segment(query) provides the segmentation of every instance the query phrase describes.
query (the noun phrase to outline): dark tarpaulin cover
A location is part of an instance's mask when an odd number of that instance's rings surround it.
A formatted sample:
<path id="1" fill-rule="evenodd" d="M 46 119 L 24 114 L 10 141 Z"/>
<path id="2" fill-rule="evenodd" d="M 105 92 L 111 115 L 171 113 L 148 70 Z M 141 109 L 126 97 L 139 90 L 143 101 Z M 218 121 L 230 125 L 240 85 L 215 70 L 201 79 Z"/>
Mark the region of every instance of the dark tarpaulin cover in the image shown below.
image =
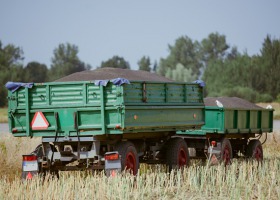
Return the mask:
<path id="1" fill-rule="evenodd" d="M 14 92 L 20 88 L 20 87 L 24 87 L 31 88 L 33 87 L 34 83 L 30 83 L 14 82 L 7 82 L 5 85 L 6 88 L 11 91 Z"/>

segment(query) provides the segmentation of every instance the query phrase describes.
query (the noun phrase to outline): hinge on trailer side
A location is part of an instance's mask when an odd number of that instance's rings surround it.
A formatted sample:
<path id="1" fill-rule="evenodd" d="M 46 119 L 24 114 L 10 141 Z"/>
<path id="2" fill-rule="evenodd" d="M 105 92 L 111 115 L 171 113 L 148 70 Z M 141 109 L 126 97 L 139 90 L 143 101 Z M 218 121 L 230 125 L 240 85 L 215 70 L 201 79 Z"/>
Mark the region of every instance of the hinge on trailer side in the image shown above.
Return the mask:
<path id="1" fill-rule="evenodd" d="M 143 82 L 142 87 L 142 97 L 143 95 L 142 101 L 146 103 L 147 101 L 147 93 L 146 86 L 146 82 Z"/>
<path id="2" fill-rule="evenodd" d="M 80 161 L 80 139 L 78 125 L 78 119 L 77 112 L 74 112 L 74 127 L 76 131 L 78 140 L 77 155 L 78 159 L 76 160 Z"/>

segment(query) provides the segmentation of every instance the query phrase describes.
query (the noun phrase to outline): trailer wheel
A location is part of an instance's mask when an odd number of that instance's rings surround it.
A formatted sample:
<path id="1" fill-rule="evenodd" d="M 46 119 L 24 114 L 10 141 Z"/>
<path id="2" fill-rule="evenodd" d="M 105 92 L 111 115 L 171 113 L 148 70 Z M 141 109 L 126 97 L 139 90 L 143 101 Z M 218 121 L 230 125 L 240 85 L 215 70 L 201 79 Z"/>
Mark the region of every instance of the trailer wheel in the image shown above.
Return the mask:
<path id="1" fill-rule="evenodd" d="M 262 145 L 260 141 L 256 139 L 252 140 L 251 139 L 247 147 L 246 151 L 246 155 L 248 158 L 252 158 L 257 160 L 258 161 L 262 161 L 263 159 L 263 150 Z"/>
<path id="2" fill-rule="evenodd" d="M 229 139 L 225 138 L 223 138 L 221 142 L 221 148 L 220 161 L 226 165 L 229 165 L 231 162 L 231 160 L 233 156 L 232 147 Z"/>
<path id="3" fill-rule="evenodd" d="M 170 171 L 173 169 L 179 169 L 188 166 L 190 160 L 188 148 L 186 142 L 181 138 L 171 138 L 167 143 L 166 148 L 167 146 L 166 153 L 166 159 L 169 170 Z"/>
<path id="4" fill-rule="evenodd" d="M 116 144 L 115 150 L 118 151 L 121 157 L 121 163 L 122 171 L 127 171 L 132 174 L 135 175 L 137 174 L 139 167 L 139 158 L 135 147 L 133 143 L 126 141 L 127 142 L 122 142 L 117 145 Z"/>

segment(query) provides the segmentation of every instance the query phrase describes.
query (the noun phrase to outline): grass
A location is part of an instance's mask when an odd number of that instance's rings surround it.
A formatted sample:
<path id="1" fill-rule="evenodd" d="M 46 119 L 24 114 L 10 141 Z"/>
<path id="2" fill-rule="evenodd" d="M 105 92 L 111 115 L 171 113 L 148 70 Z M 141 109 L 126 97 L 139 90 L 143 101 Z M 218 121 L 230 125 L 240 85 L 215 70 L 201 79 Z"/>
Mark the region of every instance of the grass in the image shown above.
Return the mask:
<path id="1" fill-rule="evenodd" d="M 60 179 L 47 178 L 44 182 L 39 178 L 23 183 L 17 178 L 13 181 L 9 181 L 5 178 L 0 179 L 0 198 L 3 199 L 214 199 L 280 199 L 279 181 L 280 173 L 279 167 L 280 162 L 277 158 L 272 160 L 266 160 L 263 165 L 253 162 L 234 162 L 229 168 L 225 169 L 222 165 L 208 168 L 203 166 L 199 167 L 192 166 L 180 172 L 173 172 L 170 174 L 159 171 L 154 171 L 134 177 L 126 174 L 117 176 L 113 178 L 108 178 L 103 175 L 96 174 L 92 175 L 85 173 L 78 172 L 74 173 L 66 173 L 61 175 Z"/>
<path id="2" fill-rule="evenodd" d="M 9 109 L 5 108 L 0 108 L 0 123 L 7 123 L 8 121 L 8 117 L 7 110 Z"/>
<path id="3" fill-rule="evenodd" d="M 234 159 L 232 164 L 226 168 L 222 165 L 213 166 L 209 167 L 193 162 L 191 166 L 181 171 L 175 171 L 170 174 L 165 172 L 164 168 L 159 165 L 155 167 L 148 165 L 141 165 L 140 174 L 135 177 L 127 174 L 120 174 L 113 178 L 108 178 L 101 174 L 85 172 L 64 172 L 60 173 L 60 179 L 48 177 L 44 181 L 39 177 L 27 182 L 20 181 L 21 159 L 21 154 L 28 153 L 32 151 L 40 142 L 40 138 L 33 139 L 27 138 L 15 138 L 9 135 L 0 137 L 0 199 L 106 199 L 280 199 L 280 192 L 279 188 L 280 178 L 280 133 L 269 134 L 267 142 L 264 146 L 265 159 L 262 164 L 256 162 Z"/>

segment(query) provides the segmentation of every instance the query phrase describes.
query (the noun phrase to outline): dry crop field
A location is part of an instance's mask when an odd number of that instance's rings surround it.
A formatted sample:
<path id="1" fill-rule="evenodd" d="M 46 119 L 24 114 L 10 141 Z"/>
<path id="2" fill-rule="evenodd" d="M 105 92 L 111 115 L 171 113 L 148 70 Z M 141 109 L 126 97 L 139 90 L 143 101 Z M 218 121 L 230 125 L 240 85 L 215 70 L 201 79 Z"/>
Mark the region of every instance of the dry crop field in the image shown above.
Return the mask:
<path id="1" fill-rule="evenodd" d="M 241 160 L 233 160 L 232 164 L 226 168 L 222 165 L 208 167 L 198 162 L 192 162 L 191 166 L 181 171 L 175 171 L 170 174 L 165 172 L 164 166 L 153 166 L 141 165 L 140 172 L 136 177 L 127 174 L 123 174 L 108 178 L 101 173 L 81 172 L 62 172 L 59 179 L 48 176 L 44 181 L 39 177 L 27 182 L 22 182 L 20 178 L 21 164 L 21 154 L 30 153 L 40 142 L 40 138 L 33 139 L 25 138 L 15 138 L 9 135 L 2 135 L 0 139 L 0 199 L 106 199 L 214 199 L 280 199 L 280 133 L 275 132 L 269 135 L 268 141 L 264 144 L 264 150 L 265 158 L 262 164 L 251 161 Z"/>

